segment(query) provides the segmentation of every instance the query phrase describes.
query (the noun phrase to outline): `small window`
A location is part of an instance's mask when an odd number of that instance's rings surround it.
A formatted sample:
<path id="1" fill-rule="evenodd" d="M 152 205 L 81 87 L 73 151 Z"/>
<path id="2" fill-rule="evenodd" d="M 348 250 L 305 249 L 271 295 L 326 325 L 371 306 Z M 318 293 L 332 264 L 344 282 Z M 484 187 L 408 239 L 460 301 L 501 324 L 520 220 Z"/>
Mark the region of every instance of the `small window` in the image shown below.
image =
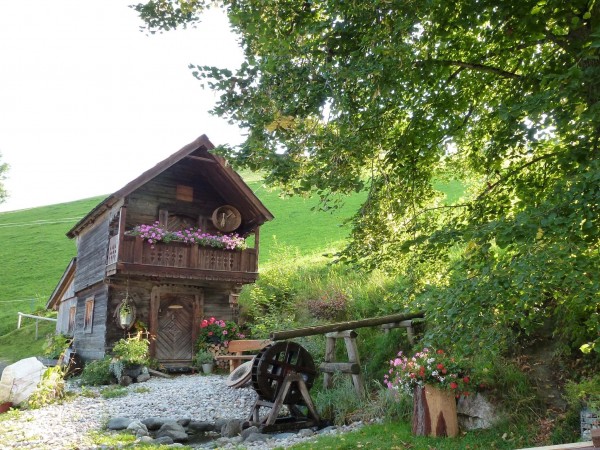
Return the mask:
<path id="1" fill-rule="evenodd" d="M 75 327 L 76 310 L 76 306 L 71 306 L 69 310 L 68 327 L 68 331 L 66 332 L 70 335 L 73 335 Z"/>
<path id="2" fill-rule="evenodd" d="M 85 307 L 84 326 L 84 333 L 92 333 L 93 316 L 94 306 L 94 298 L 93 297 L 86 299 Z"/>

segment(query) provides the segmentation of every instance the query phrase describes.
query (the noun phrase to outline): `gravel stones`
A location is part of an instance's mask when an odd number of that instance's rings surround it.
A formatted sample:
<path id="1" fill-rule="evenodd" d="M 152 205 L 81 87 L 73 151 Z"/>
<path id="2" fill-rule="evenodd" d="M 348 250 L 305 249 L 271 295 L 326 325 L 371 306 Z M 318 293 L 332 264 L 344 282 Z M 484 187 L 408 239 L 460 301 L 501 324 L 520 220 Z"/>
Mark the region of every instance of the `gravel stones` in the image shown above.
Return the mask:
<path id="1" fill-rule="evenodd" d="M 248 419 L 251 408 L 257 397 L 253 388 L 232 389 L 225 385 L 225 376 L 180 375 L 170 379 L 153 377 L 144 384 L 144 392 L 135 392 L 139 385 L 133 384 L 127 388 L 128 396 L 106 399 L 100 396 L 94 397 L 78 395 L 70 401 L 33 410 L 23 410 L 15 417 L 3 421 L 0 436 L 0 448 L 28 448 L 51 449 L 98 448 L 91 439 L 92 432 L 106 430 L 125 430 L 133 423 L 137 424 L 129 431 L 138 437 L 139 442 L 158 443 L 179 446 L 173 442 L 184 442 L 194 448 L 229 448 L 268 449 L 286 447 L 308 439 L 314 439 L 315 430 L 302 430 L 298 433 L 281 433 L 279 441 L 270 434 L 263 434 L 240 429 L 235 436 L 229 438 L 221 437 L 220 432 L 224 427 L 238 430 L 232 422 L 239 424 Z M 168 435 L 166 431 L 156 440 L 157 432 L 166 424 L 170 424 L 168 428 L 181 434 Z M 330 429 L 336 433 L 350 431 L 356 427 L 349 426 Z M 67 388 L 74 393 L 80 393 L 81 389 L 71 382 Z M 98 394 L 104 387 L 94 388 L 86 389 Z M 148 432 L 150 436 L 144 435 L 144 427 Z"/>

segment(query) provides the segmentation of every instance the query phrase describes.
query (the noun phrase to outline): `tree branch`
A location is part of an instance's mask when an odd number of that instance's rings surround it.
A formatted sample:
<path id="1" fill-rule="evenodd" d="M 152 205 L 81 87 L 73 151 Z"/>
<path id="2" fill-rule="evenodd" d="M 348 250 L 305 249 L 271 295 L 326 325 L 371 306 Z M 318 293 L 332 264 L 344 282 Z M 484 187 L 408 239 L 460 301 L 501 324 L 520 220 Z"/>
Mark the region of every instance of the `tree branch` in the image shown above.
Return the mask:
<path id="1" fill-rule="evenodd" d="M 501 76 L 505 78 L 518 79 L 522 77 L 521 75 L 498 68 L 477 63 L 471 63 L 462 61 L 433 59 L 431 60 L 421 61 L 417 61 L 417 65 L 423 65 L 427 62 L 431 62 L 438 63 L 450 66 L 456 66 L 473 70 L 495 74 Z"/>

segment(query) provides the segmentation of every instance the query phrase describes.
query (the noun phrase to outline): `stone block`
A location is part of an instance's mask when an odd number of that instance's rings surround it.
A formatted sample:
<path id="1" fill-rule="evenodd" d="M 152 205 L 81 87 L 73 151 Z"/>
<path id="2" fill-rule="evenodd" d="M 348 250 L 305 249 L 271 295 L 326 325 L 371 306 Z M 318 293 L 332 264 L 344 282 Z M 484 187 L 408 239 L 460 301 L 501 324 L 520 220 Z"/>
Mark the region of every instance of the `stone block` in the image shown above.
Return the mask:
<path id="1" fill-rule="evenodd" d="M 31 357 L 19 361 L 13 364 L 6 366 L 2 372 L 2 376 L 0 380 L 0 403 L 11 402 L 16 406 L 26 401 L 33 393 L 37 387 L 46 368 L 37 358 Z"/>

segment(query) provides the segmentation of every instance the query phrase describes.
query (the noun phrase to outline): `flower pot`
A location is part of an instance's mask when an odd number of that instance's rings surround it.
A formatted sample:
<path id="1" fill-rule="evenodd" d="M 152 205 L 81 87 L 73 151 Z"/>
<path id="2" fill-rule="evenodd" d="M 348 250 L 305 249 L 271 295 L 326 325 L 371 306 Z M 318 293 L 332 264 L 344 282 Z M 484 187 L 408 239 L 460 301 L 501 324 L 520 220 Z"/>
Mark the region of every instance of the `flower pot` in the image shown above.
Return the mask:
<path id="1" fill-rule="evenodd" d="M 143 366 L 138 364 L 139 365 L 130 365 L 124 366 L 122 371 L 122 375 L 127 376 L 128 376 L 133 379 L 136 379 L 142 372 Z"/>
<path id="2" fill-rule="evenodd" d="M 413 416 L 412 431 L 414 435 L 435 436 L 439 437 L 442 436 L 453 437 L 457 436 L 459 430 L 458 425 L 456 405 L 456 400 L 452 392 L 441 389 L 435 386 L 426 384 L 425 386 L 416 386 L 414 392 Z"/>
<path id="3" fill-rule="evenodd" d="M 13 403 L 11 402 L 2 402 L 4 403 L 0 403 L 0 414 L 7 412 L 13 405 Z"/>
<path id="4" fill-rule="evenodd" d="M 213 366 L 213 364 L 211 363 L 206 364 L 202 364 L 202 369 L 204 374 L 208 374 L 212 373 L 214 364 Z"/>

